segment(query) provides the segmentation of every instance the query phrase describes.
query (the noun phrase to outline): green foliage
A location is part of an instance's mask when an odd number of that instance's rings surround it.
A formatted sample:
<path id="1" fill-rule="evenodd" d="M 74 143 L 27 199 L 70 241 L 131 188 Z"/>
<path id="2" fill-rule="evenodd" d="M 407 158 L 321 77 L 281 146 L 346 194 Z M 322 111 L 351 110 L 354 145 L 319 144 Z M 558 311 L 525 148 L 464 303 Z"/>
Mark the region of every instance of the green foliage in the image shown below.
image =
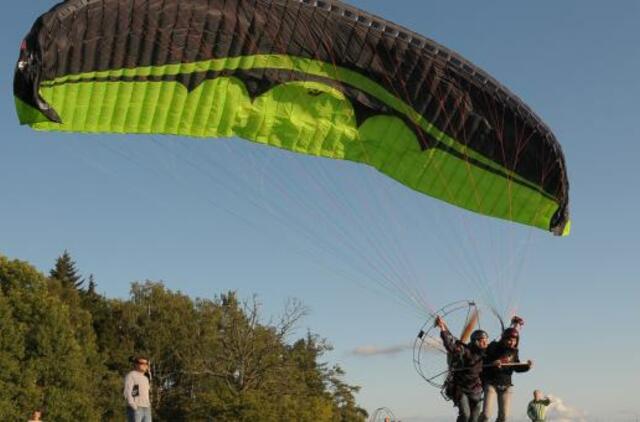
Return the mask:
<path id="1" fill-rule="evenodd" d="M 84 281 L 78 273 L 75 262 L 72 259 L 68 251 L 66 249 L 61 256 L 57 259 L 54 267 L 50 272 L 50 276 L 52 279 L 56 279 L 65 287 L 72 287 L 76 289 L 80 289 L 84 283 Z"/>
<path id="2" fill-rule="evenodd" d="M 192 299 L 182 293 L 170 291 L 160 282 L 133 283 L 129 300 L 109 299 L 98 293 L 95 279 L 91 275 L 86 290 L 81 290 L 78 283 L 81 279 L 69 254 L 65 252 L 47 278 L 25 263 L 0 257 L 0 410 L 3 420 L 24 420 L 34 409 L 43 408 L 45 420 L 122 421 L 125 403 L 122 397 L 122 377 L 131 369 L 130 357 L 140 354 L 149 356 L 151 361 L 152 399 L 154 419 L 160 421 L 310 421 L 364 421 L 367 413 L 356 405 L 354 395 L 359 389 L 343 382 L 344 371 L 321 362 L 322 356 L 330 347 L 325 341 L 310 333 L 292 342 L 288 341 L 296 324 L 306 313 L 298 301 L 289 303 L 276 323 L 262 323 L 257 299 L 242 301 L 232 291 L 212 299 Z"/>
<path id="3" fill-rule="evenodd" d="M 91 326 L 82 326 L 81 318 L 72 322 L 72 310 L 56 295 L 49 293 L 47 280 L 28 264 L 0 257 L 0 281 L 2 295 L 0 301 L 1 329 L 0 374 L 0 412 L 5 420 L 24 420 L 35 408 L 45 408 L 49 420 L 74 420 L 97 421 L 99 416 L 92 400 L 98 392 L 93 378 L 92 367 L 87 356 L 91 354 L 93 334 L 83 337 L 91 331 Z M 89 316 L 85 321 L 91 321 Z"/>

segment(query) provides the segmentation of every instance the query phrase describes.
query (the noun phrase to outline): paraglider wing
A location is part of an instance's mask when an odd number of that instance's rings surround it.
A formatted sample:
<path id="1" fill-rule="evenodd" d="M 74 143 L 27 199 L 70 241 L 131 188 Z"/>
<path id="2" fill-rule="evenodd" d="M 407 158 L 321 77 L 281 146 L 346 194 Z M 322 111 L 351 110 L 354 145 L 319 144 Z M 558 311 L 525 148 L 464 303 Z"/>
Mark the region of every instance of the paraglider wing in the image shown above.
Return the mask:
<path id="1" fill-rule="evenodd" d="M 527 106 L 494 79 L 452 51 L 409 30 L 335 0 L 165 0 L 71 0 L 58 4 L 38 19 L 24 41 L 14 75 L 14 93 L 20 122 L 39 130 L 183 135 L 197 137 L 237 137 L 301 153 L 365 163 L 417 191 L 466 209 L 563 234 L 568 231 L 568 183 L 563 154 L 552 132 Z"/>

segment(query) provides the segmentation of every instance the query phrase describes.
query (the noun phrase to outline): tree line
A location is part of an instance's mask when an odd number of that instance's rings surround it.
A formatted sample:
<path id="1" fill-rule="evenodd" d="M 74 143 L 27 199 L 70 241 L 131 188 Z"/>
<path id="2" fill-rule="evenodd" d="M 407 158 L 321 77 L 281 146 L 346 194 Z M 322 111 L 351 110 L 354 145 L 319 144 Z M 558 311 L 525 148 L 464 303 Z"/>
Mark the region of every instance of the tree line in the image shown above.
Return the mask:
<path id="1" fill-rule="evenodd" d="M 159 282 L 132 283 L 128 300 L 108 298 L 98 293 L 94 276 L 82 277 L 69 253 L 65 250 L 47 276 L 28 263 L 0 256 L 0 414 L 3 420 L 24 421 L 33 410 L 42 409 L 46 421 L 107 421 L 123 419 L 125 404 L 122 393 L 124 376 L 131 368 L 131 358 L 135 355 L 146 355 L 151 362 L 152 406 L 155 421 L 328 421 L 363 422 L 368 414 L 356 404 L 354 395 L 360 387 L 346 384 L 342 368 L 322 362 L 323 354 L 331 349 L 327 341 L 311 333 L 292 340 L 295 325 L 306 313 L 300 301 L 290 301 L 276 320 L 263 322 L 256 298 L 242 300 L 232 291 L 210 299 L 202 298 L 193 299 L 178 291 L 172 291 Z"/>

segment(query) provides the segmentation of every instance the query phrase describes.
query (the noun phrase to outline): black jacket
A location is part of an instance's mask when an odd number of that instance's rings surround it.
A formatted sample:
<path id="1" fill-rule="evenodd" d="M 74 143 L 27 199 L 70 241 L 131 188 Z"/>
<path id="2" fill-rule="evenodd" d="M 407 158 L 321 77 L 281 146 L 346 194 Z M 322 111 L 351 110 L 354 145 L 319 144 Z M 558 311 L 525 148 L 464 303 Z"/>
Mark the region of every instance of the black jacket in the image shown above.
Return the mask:
<path id="1" fill-rule="evenodd" d="M 492 341 L 486 350 L 484 358 L 485 367 L 482 373 L 482 383 L 500 387 L 512 386 L 512 376 L 513 372 L 526 372 L 530 368 L 526 366 L 508 367 L 498 368 L 490 365 L 499 360 L 503 363 L 520 363 L 519 359 L 518 348 L 508 348 L 502 341 Z"/>
<path id="2" fill-rule="evenodd" d="M 483 363 L 484 351 L 473 345 L 468 345 L 463 343 L 458 340 L 448 331 L 442 331 L 441 336 L 444 346 L 448 353 L 449 365 L 453 375 L 453 382 L 462 392 L 475 395 L 480 394 L 482 390 L 482 382 L 480 377 L 483 367 Z"/>

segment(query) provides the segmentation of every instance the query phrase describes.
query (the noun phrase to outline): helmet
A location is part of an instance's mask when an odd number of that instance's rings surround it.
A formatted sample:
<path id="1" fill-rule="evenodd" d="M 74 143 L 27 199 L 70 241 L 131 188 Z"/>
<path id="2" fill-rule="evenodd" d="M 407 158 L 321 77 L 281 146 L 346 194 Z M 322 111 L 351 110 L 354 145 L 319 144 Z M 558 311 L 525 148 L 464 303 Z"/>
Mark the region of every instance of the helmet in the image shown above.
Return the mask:
<path id="1" fill-rule="evenodd" d="M 479 341 L 480 339 L 484 338 L 488 339 L 488 334 L 483 330 L 475 330 L 471 335 L 470 339 L 473 342 Z"/>
<path id="2" fill-rule="evenodd" d="M 519 331 L 516 329 L 512 327 L 505 329 L 502 334 L 502 339 L 506 339 L 511 338 L 519 339 Z"/>

